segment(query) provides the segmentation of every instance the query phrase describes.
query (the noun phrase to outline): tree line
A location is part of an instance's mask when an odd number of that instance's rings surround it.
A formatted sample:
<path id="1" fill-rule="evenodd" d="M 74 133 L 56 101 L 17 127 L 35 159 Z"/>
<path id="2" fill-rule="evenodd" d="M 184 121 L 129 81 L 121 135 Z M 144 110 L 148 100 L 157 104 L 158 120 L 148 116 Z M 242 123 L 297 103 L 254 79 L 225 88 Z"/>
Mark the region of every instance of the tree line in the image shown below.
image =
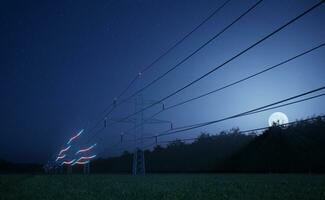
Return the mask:
<path id="1" fill-rule="evenodd" d="M 224 172 L 235 173 L 325 173 L 325 117 L 317 117 L 309 120 L 302 120 L 287 126 L 272 126 L 259 133 L 253 132 L 244 134 L 237 128 L 215 134 L 203 133 L 191 143 L 186 143 L 180 140 L 176 140 L 166 145 L 156 145 L 152 150 L 144 150 L 146 173 L 193 173 L 197 172 L 208 173 Z M 132 152 L 124 152 L 121 156 L 106 158 L 101 158 L 94 160 L 91 164 L 91 173 L 132 173 L 132 166 L 133 156 Z M 0 173 L 27 173 L 42 172 L 42 166 L 35 164 L 15 164 L 0 160 Z M 82 173 L 82 166 L 74 166 L 73 172 L 77 173 Z"/>
<path id="2" fill-rule="evenodd" d="M 176 140 L 165 146 L 158 145 L 152 150 L 145 150 L 145 165 L 147 173 L 163 173 L 182 172 L 186 173 L 203 172 L 209 173 L 222 172 L 255 173 L 253 172 L 266 173 L 325 173 L 325 118 L 320 117 L 310 120 L 305 120 L 285 126 L 272 126 L 260 133 L 253 132 L 244 134 L 237 128 L 211 135 L 203 132 L 193 143 L 185 143 L 180 140 Z M 126 151 L 122 156 L 113 158 L 103 159 L 98 159 L 92 163 L 92 172 L 108 172 L 131 173 L 133 154 Z"/>

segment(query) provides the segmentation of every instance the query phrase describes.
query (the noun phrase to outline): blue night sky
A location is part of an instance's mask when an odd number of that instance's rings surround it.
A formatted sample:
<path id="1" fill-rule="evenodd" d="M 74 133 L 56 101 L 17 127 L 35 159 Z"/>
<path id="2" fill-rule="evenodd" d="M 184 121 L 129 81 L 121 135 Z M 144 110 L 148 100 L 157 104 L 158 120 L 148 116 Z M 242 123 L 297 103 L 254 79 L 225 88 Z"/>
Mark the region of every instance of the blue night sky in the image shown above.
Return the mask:
<path id="1" fill-rule="evenodd" d="M 46 162 L 53 153 L 57 153 L 72 136 L 85 127 L 85 132 L 79 139 L 75 146 L 85 146 L 94 133 L 87 130 L 98 116 L 129 83 L 138 73 L 201 22 L 225 1 L 213 0 L 192 1 L 186 0 L 115 0 L 77 1 L 69 0 L 47 1 L 7 0 L 1 2 L 0 10 L 1 46 L 1 121 L 0 158 L 16 162 Z M 325 85 L 325 46 L 272 70 L 240 84 L 162 113 L 156 118 L 172 121 L 175 127 L 217 119 L 236 114 L 314 89 Z M 312 6 L 320 0 L 265 0 L 237 23 L 176 69 L 143 92 L 144 99 L 158 100 L 206 73 L 262 38 Z M 166 106 L 171 105 L 223 86 L 262 70 L 310 49 L 325 42 L 325 5 L 323 4 L 270 38 L 197 83 L 165 101 Z M 227 5 L 171 52 L 141 76 L 122 98 L 129 96 L 172 67 L 233 21 L 255 3 L 257 0 L 232 0 Z M 268 118 L 273 112 L 280 111 L 286 113 L 290 121 L 314 115 L 322 115 L 325 111 L 324 97 L 282 108 L 236 119 L 162 138 L 167 139 L 194 137 L 205 131 L 214 134 L 220 131 L 238 127 L 243 130 L 267 126 Z M 95 137 L 90 143 L 98 142 L 96 152 L 102 156 L 115 155 L 133 144 L 118 144 L 120 140 L 120 132 L 131 128 L 133 124 L 118 124 L 110 126 Z M 134 112 L 134 104 L 126 103 L 115 109 L 110 117 L 121 118 Z M 153 135 L 169 128 L 168 124 L 145 126 L 144 135 Z M 145 118 L 161 109 L 160 105 L 147 110 L 144 114 Z M 125 138 L 132 139 L 132 135 Z"/>

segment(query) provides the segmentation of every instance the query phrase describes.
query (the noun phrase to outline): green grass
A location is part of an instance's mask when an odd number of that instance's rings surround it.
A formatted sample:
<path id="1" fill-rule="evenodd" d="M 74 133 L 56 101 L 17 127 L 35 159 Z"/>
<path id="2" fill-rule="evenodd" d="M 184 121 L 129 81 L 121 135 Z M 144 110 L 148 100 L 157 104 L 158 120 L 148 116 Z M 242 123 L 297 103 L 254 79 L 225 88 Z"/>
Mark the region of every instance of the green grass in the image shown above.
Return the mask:
<path id="1" fill-rule="evenodd" d="M 35 200 L 45 200 L 50 199 L 65 200 L 69 199 L 88 200 L 95 199 L 128 200 L 149 199 L 147 200 L 162 199 L 168 200 L 181 199 L 187 200 L 194 199 L 214 200 L 223 199 L 271 200 L 282 199 L 280 200 L 288 199 L 293 200 L 306 199 L 325 200 L 325 175 L 291 175 L 269 174 L 264 175 L 238 174 L 181 174 L 177 175 L 172 174 L 170 175 L 148 175 L 144 177 L 137 177 L 126 175 L 91 175 L 87 176 L 81 175 L 54 175 L 50 176 L 42 175 L 0 175 L 0 199 Z"/>

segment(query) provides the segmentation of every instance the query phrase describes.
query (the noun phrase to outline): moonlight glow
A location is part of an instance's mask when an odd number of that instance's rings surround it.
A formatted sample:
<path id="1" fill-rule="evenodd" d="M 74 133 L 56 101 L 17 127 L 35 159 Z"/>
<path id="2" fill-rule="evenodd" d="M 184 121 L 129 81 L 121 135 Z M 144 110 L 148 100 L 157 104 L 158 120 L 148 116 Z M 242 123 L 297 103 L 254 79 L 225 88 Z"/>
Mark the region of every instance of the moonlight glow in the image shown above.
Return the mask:
<path id="1" fill-rule="evenodd" d="M 276 112 L 274 113 L 270 116 L 268 121 L 269 125 L 270 126 L 271 126 L 275 123 L 276 125 L 280 125 L 284 124 L 289 123 L 288 117 L 285 114 L 281 112 Z"/>

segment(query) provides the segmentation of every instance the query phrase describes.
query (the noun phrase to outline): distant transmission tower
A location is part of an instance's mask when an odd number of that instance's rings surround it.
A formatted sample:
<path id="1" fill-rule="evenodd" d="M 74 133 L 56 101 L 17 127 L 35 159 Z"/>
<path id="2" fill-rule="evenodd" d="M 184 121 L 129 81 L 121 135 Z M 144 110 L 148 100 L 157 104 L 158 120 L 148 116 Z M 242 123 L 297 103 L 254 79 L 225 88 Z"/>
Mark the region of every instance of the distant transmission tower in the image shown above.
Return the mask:
<path id="1" fill-rule="evenodd" d="M 145 167 L 145 158 L 143 146 L 143 144 L 144 124 L 152 124 L 171 123 L 170 121 L 166 121 L 157 119 L 144 119 L 144 112 L 142 111 L 141 111 L 146 105 L 150 105 L 151 104 L 156 103 L 156 101 L 144 101 L 143 98 L 142 94 L 139 94 L 135 100 L 135 112 L 136 112 L 140 111 L 135 117 L 134 124 L 135 128 L 134 132 L 135 138 L 135 147 L 133 157 L 133 162 L 132 171 L 133 175 L 145 175 L 146 170 Z M 140 141 L 138 141 L 138 138 L 140 138 Z"/>
<path id="2" fill-rule="evenodd" d="M 105 126 L 106 128 L 107 124 L 107 120 L 110 121 L 122 123 L 130 123 L 134 124 L 134 132 L 135 146 L 133 154 L 132 175 L 145 175 L 146 170 L 145 169 L 145 158 L 143 146 L 143 144 L 144 124 L 170 124 L 171 128 L 172 127 L 172 123 L 171 121 L 161 120 L 155 118 L 145 119 L 144 116 L 144 111 L 142 111 L 145 106 L 157 103 L 157 101 L 149 100 L 143 101 L 143 97 L 141 93 L 137 95 L 134 101 L 127 103 L 134 103 L 135 112 L 140 112 L 133 117 L 134 118 L 123 119 L 113 118 L 109 118 L 105 119 L 104 127 Z M 124 132 L 122 132 L 120 136 L 121 138 L 121 143 L 123 143 L 124 137 Z M 164 105 L 162 103 L 162 109 L 164 109 Z M 141 139 L 139 142 L 139 138 Z"/>
<path id="3" fill-rule="evenodd" d="M 145 160 L 144 153 L 143 149 L 137 148 L 136 148 L 134 152 L 133 159 L 133 175 L 145 175 Z"/>
<path id="4" fill-rule="evenodd" d="M 83 168 L 84 174 L 90 174 L 90 162 L 89 162 L 85 164 L 84 163 Z"/>
<path id="5" fill-rule="evenodd" d="M 135 130 L 135 147 L 133 157 L 133 164 L 132 171 L 133 175 L 145 175 L 145 160 L 144 153 L 142 148 L 143 144 L 142 138 L 140 142 L 140 146 L 137 140 L 138 134 L 141 139 L 142 137 L 144 128 L 143 125 L 144 116 L 143 112 L 141 112 L 135 116 L 135 124 L 134 122 Z M 142 94 L 140 94 L 136 97 L 135 102 L 135 112 L 142 109 L 144 106 L 143 98 Z M 135 128 L 138 127 L 140 128 Z"/>

